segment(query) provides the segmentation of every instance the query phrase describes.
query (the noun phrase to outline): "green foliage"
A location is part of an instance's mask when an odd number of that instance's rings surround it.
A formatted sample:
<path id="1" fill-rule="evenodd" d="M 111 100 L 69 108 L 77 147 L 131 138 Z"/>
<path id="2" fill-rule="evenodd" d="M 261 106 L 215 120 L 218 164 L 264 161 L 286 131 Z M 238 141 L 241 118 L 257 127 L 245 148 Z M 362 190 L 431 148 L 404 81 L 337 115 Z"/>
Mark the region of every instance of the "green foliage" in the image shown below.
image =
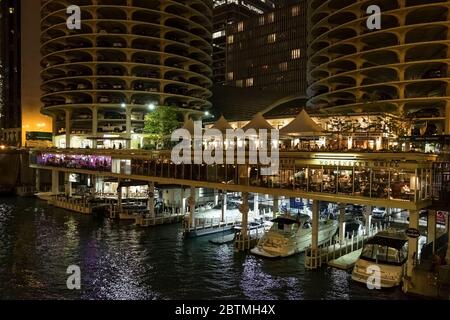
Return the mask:
<path id="1" fill-rule="evenodd" d="M 167 139 L 167 137 L 171 135 L 173 131 L 179 127 L 178 114 L 176 108 L 168 106 L 159 106 L 153 111 L 146 115 L 145 120 L 144 133 L 146 133 L 148 139 L 157 143 L 155 144 L 161 143 L 163 147 Z"/>

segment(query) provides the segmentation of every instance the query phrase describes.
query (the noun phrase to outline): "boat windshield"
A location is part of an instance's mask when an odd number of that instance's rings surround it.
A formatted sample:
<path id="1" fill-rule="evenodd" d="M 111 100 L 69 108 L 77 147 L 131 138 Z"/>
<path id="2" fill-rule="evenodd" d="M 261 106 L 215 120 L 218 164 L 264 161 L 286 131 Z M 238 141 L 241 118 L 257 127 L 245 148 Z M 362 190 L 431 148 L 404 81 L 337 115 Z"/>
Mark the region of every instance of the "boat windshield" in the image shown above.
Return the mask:
<path id="1" fill-rule="evenodd" d="M 366 244 L 361 254 L 360 258 L 371 261 L 375 261 L 376 263 L 395 264 L 403 264 L 406 258 L 406 247 L 402 247 L 401 249 L 397 249 L 390 247 L 382 245 L 374 244 Z"/>

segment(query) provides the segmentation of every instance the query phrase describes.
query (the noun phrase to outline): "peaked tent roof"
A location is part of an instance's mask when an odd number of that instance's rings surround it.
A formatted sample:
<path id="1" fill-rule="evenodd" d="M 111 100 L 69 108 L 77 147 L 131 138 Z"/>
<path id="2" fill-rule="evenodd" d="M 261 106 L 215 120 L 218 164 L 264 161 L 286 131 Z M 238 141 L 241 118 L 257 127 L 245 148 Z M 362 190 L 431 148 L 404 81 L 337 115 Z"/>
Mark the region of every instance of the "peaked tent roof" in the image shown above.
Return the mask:
<path id="1" fill-rule="evenodd" d="M 190 117 L 184 124 L 182 128 L 187 130 L 192 134 L 194 134 L 194 122 Z"/>
<path id="2" fill-rule="evenodd" d="M 297 116 L 294 120 L 280 130 L 280 134 L 289 135 L 315 135 L 323 133 L 323 129 L 311 118 L 304 108 Z"/>
<path id="3" fill-rule="evenodd" d="M 223 114 L 214 124 L 211 128 L 213 129 L 217 129 L 224 133 L 227 129 L 233 129 L 232 127 L 224 117 Z"/>
<path id="4" fill-rule="evenodd" d="M 258 112 L 248 124 L 243 127 L 243 130 L 254 129 L 257 131 L 261 130 L 262 129 L 270 130 L 274 129 L 266 120 L 263 116 L 262 113 Z"/>

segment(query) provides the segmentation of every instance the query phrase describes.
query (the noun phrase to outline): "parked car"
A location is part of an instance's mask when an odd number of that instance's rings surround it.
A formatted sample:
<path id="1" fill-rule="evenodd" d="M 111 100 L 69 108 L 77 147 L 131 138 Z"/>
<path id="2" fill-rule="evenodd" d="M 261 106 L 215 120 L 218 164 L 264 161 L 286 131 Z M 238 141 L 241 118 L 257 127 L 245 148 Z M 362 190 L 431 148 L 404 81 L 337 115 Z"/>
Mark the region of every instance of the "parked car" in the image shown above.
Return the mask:
<path id="1" fill-rule="evenodd" d="M 372 213 L 372 217 L 375 219 L 385 219 L 387 215 L 387 211 L 385 207 L 377 207 L 373 209 Z"/>

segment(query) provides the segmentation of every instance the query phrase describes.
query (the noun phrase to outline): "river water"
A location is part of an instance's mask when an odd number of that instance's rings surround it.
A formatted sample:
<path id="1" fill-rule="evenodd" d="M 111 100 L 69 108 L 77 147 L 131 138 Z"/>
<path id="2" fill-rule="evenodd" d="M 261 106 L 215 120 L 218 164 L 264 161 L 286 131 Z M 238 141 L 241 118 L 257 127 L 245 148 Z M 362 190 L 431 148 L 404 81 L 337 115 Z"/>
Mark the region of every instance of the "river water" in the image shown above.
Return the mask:
<path id="1" fill-rule="evenodd" d="M 407 299 L 399 288 L 390 290 L 371 290 L 350 280 L 350 273 L 329 268 L 316 271 L 305 270 L 303 256 L 299 255 L 287 259 L 268 260 L 245 253 L 234 253 L 232 244 L 218 246 L 208 242 L 210 237 L 183 240 L 181 225 L 160 226 L 153 228 L 141 228 L 125 223 L 95 220 L 91 217 L 72 213 L 52 207 L 37 199 L 11 198 L 0 198 L 0 299 L 241 299 L 327 299 Z M 66 285 L 67 277 L 66 271 L 69 265 L 78 265 L 81 270 L 81 290 L 68 290 Z"/>

